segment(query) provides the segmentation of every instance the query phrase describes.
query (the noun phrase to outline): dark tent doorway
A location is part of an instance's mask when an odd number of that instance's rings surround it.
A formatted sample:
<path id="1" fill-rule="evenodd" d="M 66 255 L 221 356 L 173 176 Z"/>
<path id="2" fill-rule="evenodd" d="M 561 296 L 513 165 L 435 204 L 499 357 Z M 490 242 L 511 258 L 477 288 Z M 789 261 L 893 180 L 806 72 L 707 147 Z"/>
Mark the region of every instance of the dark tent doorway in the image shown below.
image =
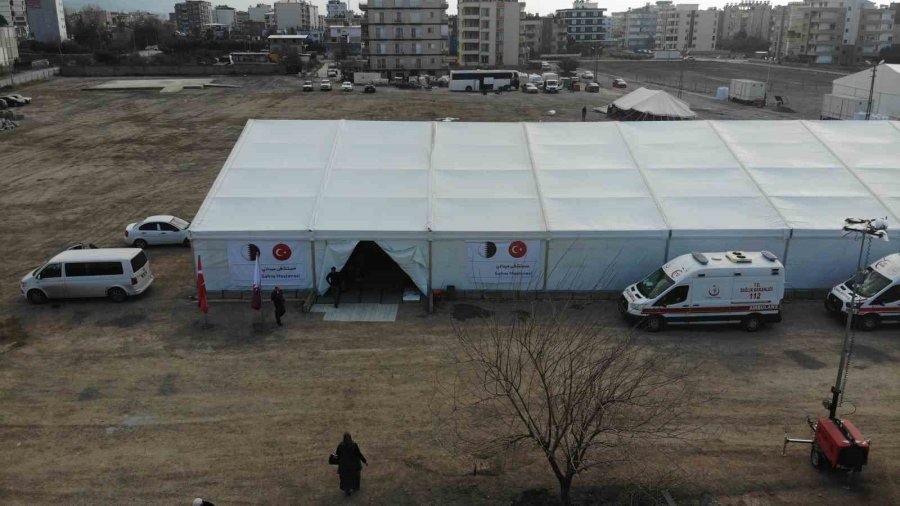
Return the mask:
<path id="1" fill-rule="evenodd" d="M 396 262 L 373 241 L 360 241 L 354 249 L 346 263 L 340 271 L 343 288 L 340 303 L 400 303 L 406 290 L 416 290 L 416 286 L 411 279 Z M 335 295 L 335 290 L 332 286 L 326 294 L 327 302 L 332 302 Z"/>

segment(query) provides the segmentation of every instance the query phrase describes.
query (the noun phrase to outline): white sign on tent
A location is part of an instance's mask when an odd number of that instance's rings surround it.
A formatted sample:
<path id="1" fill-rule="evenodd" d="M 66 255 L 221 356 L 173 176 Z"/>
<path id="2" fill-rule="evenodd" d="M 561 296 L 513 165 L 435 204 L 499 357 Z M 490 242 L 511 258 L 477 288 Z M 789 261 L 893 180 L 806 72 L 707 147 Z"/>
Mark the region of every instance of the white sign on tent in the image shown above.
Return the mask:
<path id="1" fill-rule="evenodd" d="M 231 284 L 239 286 L 244 285 L 250 286 L 253 282 L 254 268 L 254 261 L 258 255 L 262 279 L 262 286 L 266 287 L 279 286 L 307 286 L 309 282 L 307 268 L 309 263 L 306 259 L 308 248 L 302 247 L 300 242 L 294 241 L 228 241 L 228 259 Z"/>
<path id="2" fill-rule="evenodd" d="M 542 242 L 538 240 L 514 240 L 512 241 L 467 241 L 465 253 L 466 263 L 466 274 L 470 281 L 475 283 L 496 284 L 514 283 L 518 284 L 529 285 L 537 272 L 542 258 Z"/>

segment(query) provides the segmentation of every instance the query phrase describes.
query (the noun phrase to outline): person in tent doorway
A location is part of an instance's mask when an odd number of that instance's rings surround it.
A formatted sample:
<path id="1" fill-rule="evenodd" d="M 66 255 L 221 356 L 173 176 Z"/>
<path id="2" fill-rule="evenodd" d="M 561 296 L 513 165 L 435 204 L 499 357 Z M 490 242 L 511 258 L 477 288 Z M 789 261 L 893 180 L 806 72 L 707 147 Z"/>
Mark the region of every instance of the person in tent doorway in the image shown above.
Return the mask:
<path id="1" fill-rule="evenodd" d="M 339 305 L 342 289 L 342 276 L 341 272 L 337 271 L 336 267 L 332 267 L 330 272 L 326 277 L 326 281 L 330 285 L 334 299 L 334 306 L 336 309 Z"/>
<path id="2" fill-rule="evenodd" d="M 352 492 L 360 490 L 361 471 L 363 462 L 368 467 L 367 460 L 361 452 L 358 445 L 353 441 L 350 433 L 344 433 L 342 442 L 338 446 L 335 452 L 338 463 L 338 472 L 340 480 L 340 488 L 348 497 Z"/>
<path id="3" fill-rule="evenodd" d="M 276 322 L 278 326 L 282 326 L 281 317 L 286 313 L 285 304 L 285 299 L 283 293 L 277 285 L 273 290 L 270 298 L 274 305 L 275 311 L 275 316 Z"/>
<path id="4" fill-rule="evenodd" d="M 582 118 L 582 122 L 585 122 L 586 120 L 587 111 L 586 106 L 582 108 L 581 114 Z"/>

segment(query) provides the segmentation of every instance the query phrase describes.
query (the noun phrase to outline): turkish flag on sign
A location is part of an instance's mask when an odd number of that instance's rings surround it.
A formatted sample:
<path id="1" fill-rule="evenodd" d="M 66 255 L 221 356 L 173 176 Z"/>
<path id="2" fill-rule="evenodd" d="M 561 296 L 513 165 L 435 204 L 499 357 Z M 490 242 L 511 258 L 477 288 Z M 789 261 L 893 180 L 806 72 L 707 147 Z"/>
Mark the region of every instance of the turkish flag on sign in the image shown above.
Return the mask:
<path id="1" fill-rule="evenodd" d="M 204 274 L 203 274 L 201 258 L 198 255 L 197 277 L 198 306 L 204 314 L 208 313 L 208 302 Z"/>

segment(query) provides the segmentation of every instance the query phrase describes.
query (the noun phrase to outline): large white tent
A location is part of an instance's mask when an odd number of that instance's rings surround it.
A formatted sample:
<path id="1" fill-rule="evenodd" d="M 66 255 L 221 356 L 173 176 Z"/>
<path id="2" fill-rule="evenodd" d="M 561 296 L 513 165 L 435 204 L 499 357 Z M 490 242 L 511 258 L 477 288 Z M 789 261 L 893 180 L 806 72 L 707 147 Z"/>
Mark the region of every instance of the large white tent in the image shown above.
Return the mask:
<path id="1" fill-rule="evenodd" d="M 900 118 L 900 64 L 881 64 L 876 67 L 874 89 L 872 90 L 872 82 L 873 72 L 871 68 L 833 80 L 832 95 L 868 100 L 870 91 L 872 91 L 872 113 L 895 119 Z"/>
<path id="2" fill-rule="evenodd" d="M 327 271 L 344 265 L 358 241 L 375 241 L 423 292 L 452 285 L 461 290 L 619 290 L 673 257 L 690 251 L 771 250 L 785 261 L 788 289 L 828 288 L 854 269 L 859 243 L 843 236 L 840 227 L 845 217 L 886 217 L 892 225 L 900 214 L 900 122 L 743 121 L 550 123 L 474 123 L 250 120 L 191 225 L 194 254 L 201 257 L 209 290 L 248 290 L 253 276 L 253 258 L 259 257 L 264 285 L 324 291 Z M 872 257 L 900 250 L 897 242 L 872 244 Z"/>
<path id="3" fill-rule="evenodd" d="M 685 102 L 676 98 L 661 90 L 652 90 L 641 87 L 621 97 L 608 106 L 607 113 L 610 117 L 626 120 L 643 121 L 666 120 L 681 120 L 694 119 L 696 115 Z"/>

